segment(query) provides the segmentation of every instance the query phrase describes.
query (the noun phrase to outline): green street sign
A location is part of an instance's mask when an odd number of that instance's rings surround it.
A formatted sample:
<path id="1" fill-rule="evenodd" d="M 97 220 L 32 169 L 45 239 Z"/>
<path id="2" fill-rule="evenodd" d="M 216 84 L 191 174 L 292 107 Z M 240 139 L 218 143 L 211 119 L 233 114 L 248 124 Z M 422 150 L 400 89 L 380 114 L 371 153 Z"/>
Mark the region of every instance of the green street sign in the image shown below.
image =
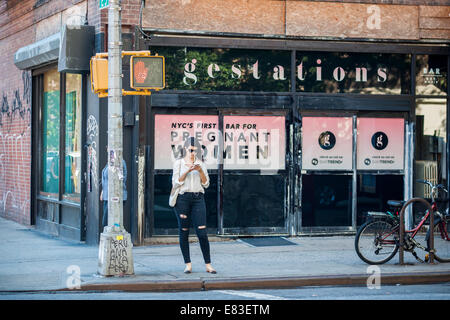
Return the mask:
<path id="1" fill-rule="evenodd" d="M 105 8 L 109 6 L 109 0 L 99 0 L 99 8 L 101 9 Z"/>

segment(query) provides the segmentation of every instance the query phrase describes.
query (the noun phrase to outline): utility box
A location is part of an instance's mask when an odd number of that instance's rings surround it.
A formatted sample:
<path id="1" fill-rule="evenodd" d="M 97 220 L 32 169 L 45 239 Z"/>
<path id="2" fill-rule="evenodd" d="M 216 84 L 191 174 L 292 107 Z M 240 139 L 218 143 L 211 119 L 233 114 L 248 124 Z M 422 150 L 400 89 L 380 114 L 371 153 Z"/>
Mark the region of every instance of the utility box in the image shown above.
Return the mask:
<path id="1" fill-rule="evenodd" d="M 78 26 L 65 25 L 62 32 L 61 37 L 59 54 L 58 65 L 58 72 L 81 73 L 89 73 L 89 61 L 94 52 L 95 34 L 95 26 L 77 25 Z"/>

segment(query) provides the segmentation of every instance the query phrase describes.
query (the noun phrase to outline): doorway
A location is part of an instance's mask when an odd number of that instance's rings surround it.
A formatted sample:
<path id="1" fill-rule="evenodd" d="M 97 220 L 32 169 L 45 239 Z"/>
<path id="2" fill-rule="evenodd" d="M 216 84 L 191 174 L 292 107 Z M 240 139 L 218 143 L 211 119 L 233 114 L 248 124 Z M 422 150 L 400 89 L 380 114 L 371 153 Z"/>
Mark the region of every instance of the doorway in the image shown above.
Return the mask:
<path id="1" fill-rule="evenodd" d="M 405 168 L 409 165 L 405 155 L 407 123 L 403 114 L 388 114 L 364 115 L 355 113 L 329 115 L 311 114 L 303 114 L 301 118 L 301 134 L 299 162 L 300 168 L 300 189 L 301 211 L 299 219 L 299 233 L 355 231 L 357 227 L 365 221 L 367 211 L 387 210 L 386 200 L 400 200 L 405 198 Z"/>

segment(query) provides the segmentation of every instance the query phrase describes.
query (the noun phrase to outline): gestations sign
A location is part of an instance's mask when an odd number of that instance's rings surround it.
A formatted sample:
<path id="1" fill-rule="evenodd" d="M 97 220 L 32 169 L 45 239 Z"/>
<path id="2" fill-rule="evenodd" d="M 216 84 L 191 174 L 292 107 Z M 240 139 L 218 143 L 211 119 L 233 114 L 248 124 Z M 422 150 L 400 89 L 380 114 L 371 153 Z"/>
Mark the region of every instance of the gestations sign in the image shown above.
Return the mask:
<path id="1" fill-rule="evenodd" d="M 167 115 L 157 114 L 155 118 L 155 169 L 172 169 L 172 163 L 177 159 L 185 155 L 184 144 L 189 137 L 195 137 L 202 146 L 202 159 L 206 164 L 208 169 L 217 169 L 219 163 L 223 160 L 224 170 L 285 170 L 285 116 L 224 116 L 224 132 L 219 132 L 218 117 L 209 115 Z"/>
<path id="2" fill-rule="evenodd" d="M 226 91 L 281 92 L 291 92 L 293 85 L 298 92 L 347 93 L 378 94 L 410 94 L 411 70 L 411 55 L 397 54 L 315 52 L 306 52 L 296 51 L 296 60 L 292 62 L 290 50 L 272 50 L 250 49 L 181 47 L 152 47 L 151 51 L 166 57 L 167 77 L 166 89 L 173 90 Z M 295 73 L 295 77 L 290 76 Z"/>

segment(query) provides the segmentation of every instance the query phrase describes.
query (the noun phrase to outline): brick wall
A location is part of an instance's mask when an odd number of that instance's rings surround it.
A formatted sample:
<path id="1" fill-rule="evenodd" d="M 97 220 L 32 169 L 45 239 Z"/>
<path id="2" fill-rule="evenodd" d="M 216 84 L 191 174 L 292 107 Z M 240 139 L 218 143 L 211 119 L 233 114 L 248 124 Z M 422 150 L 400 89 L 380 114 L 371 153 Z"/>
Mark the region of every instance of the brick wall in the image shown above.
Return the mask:
<path id="1" fill-rule="evenodd" d="M 31 137 L 31 73 L 18 70 L 14 64 L 14 52 L 25 44 L 34 42 L 36 33 L 32 26 L 34 1 L 4 1 L 0 2 L 0 67 L 2 78 L 0 82 L 0 99 L 1 104 L 0 111 L 0 215 L 24 224 L 30 224 Z"/>
<path id="2" fill-rule="evenodd" d="M 0 73 L 2 77 L 0 84 L 0 216 L 28 225 L 31 221 L 30 203 L 31 183 L 31 72 L 19 70 L 14 64 L 14 54 L 20 48 L 38 41 L 58 32 L 68 19 L 85 19 L 87 13 L 89 25 L 94 25 L 97 33 L 105 33 L 107 29 L 107 9 L 100 10 L 98 0 L 0 0 Z M 122 0 L 122 16 L 123 32 L 134 32 L 134 27 L 139 21 L 140 0 Z"/>
<path id="3" fill-rule="evenodd" d="M 14 54 L 20 48 L 60 31 L 60 25 L 72 16 L 85 13 L 85 1 L 70 1 L 62 0 L 44 1 L 30 0 L 12 1 L 0 0 L 0 73 L 2 77 L 0 84 L 0 216 L 28 225 L 31 221 L 30 203 L 31 193 L 31 91 L 31 72 L 19 70 L 14 64 Z"/>
<path id="4" fill-rule="evenodd" d="M 144 28 L 182 32 L 186 31 L 201 32 L 217 32 L 282 36 L 305 38 L 354 39 L 419 40 L 450 40 L 450 1 L 440 0 L 435 1 L 413 0 L 368 0 L 358 1 L 354 0 L 334 1 L 266 0 L 230 0 L 226 1 L 218 0 L 152 0 L 147 2 L 143 17 L 143 24 Z"/>

